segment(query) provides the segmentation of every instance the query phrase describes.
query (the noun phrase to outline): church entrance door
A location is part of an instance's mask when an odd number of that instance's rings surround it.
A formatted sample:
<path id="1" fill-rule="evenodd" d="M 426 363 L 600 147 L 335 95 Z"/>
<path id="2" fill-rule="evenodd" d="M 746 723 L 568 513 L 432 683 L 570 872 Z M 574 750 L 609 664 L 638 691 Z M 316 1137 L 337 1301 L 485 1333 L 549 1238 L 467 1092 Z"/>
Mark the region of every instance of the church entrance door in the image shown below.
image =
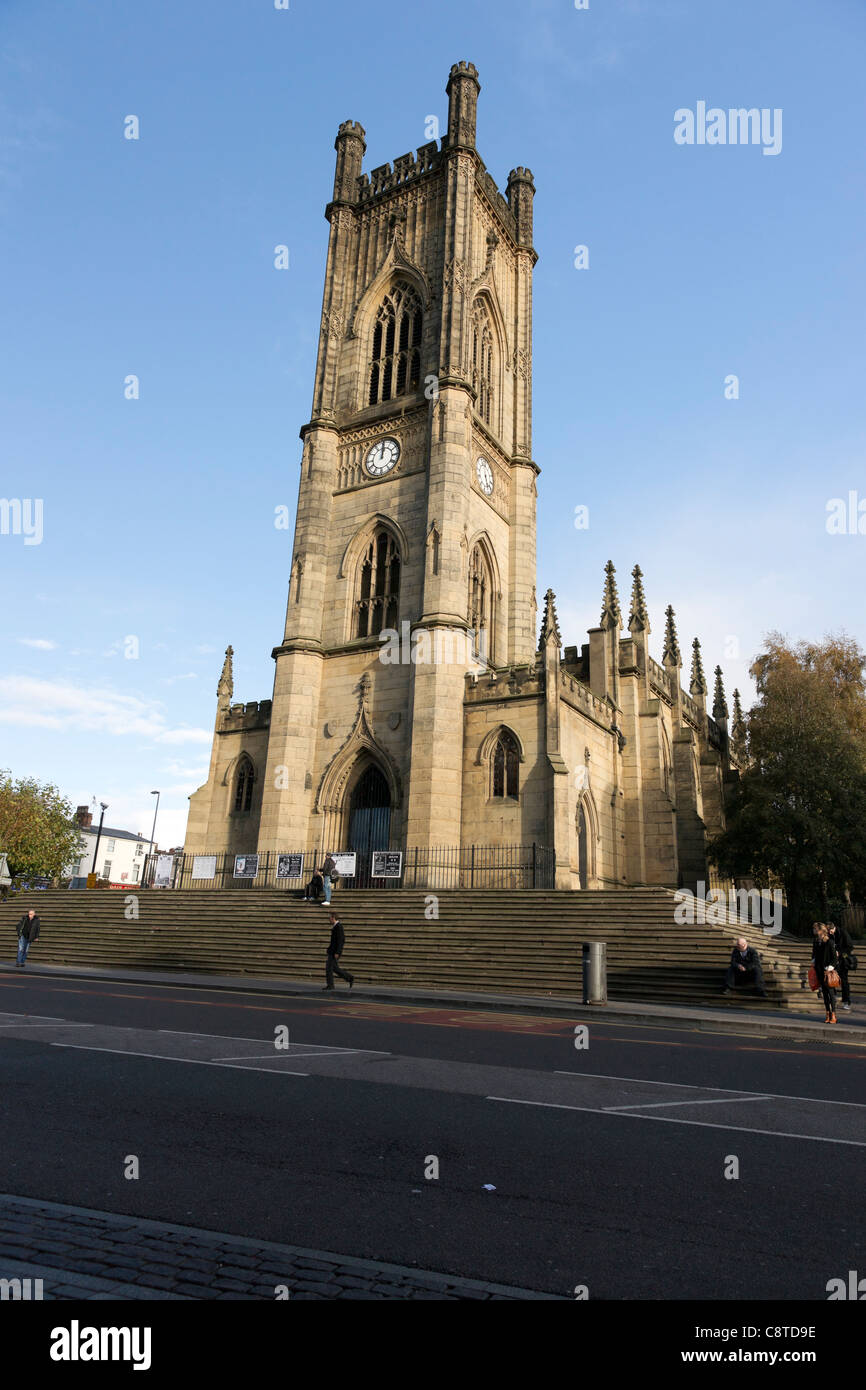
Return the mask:
<path id="1" fill-rule="evenodd" d="M 373 851 L 389 849 L 390 842 L 391 801 L 388 784 L 381 770 L 375 765 L 370 765 L 357 782 L 351 794 L 349 812 L 349 831 L 347 848 L 357 854 L 354 887 L 371 886 L 370 872 Z M 383 882 L 376 880 L 372 886 L 384 886 Z"/>

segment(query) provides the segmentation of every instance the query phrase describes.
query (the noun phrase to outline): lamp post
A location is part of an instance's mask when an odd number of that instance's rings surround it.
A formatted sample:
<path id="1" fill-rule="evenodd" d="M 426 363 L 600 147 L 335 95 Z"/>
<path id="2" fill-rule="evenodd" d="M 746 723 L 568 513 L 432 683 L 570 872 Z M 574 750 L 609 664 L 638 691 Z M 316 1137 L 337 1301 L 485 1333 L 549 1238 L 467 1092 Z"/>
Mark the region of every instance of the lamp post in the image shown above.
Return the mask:
<path id="1" fill-rule="evenodd" d="M 150 794 L 156 796 L 156 800 L 150 845 L 150 853 L 149 858 L 152 862 L 155 838 L 155 831 L 159 804 L 160 794 L 159 790 L 152 790 Z M 153 872 L 151 877 L 153 880 Z"/>
<path id="2" fill-rule="evenodd" d="M 98 852 L 102 830 L 105 811 L 107 808 L 107 803 L 100 803 L 101 811 L 93 858 L 91 873 L 96 874 L 96 868 Z"/>

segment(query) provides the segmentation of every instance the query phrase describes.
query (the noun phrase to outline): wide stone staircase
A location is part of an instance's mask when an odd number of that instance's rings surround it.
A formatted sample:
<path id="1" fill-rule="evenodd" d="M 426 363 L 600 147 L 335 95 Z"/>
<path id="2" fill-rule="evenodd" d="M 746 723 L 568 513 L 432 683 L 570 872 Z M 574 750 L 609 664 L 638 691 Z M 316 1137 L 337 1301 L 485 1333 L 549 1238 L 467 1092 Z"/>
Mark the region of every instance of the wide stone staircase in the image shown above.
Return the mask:
<path id="1" fill-rule="evenodd" d="M 661 888 L 576 892 L 443 890 L 434 895 L 418 890 L 335 890 L 333 900 L 347 933 L 344 967 L 363 985 L 481 991 L 580 998 L 582 941 L 607 941 L 609 998 L 613 1000 L 759 1008 L 809 1008 L 821 1013 L 804 981 L 811 953 L 810 943 L 786 934 L 766 935 L 760 926 L 742 925 L 728 912 L 722 922 L 675 923 L 675 893 Z M 42 933 L 30 963 L 277 976 L 303 982 L 323 982 L 325 952 L 329 937 L 328 910 L 281 890 L 212 891 L 140 889 L 131 905 L 126 891 L 46 891 L 0 903 L 0 964 L 14 961 L 15 923 L 32 904 L 41 915 Z M 769 999 L 765 1003 L 747 989 L 727 1000 L 720 992 L 734 937 L 741 933 L 760 951 Z M 137 920 L 124 915 L 137 907 Z"/>

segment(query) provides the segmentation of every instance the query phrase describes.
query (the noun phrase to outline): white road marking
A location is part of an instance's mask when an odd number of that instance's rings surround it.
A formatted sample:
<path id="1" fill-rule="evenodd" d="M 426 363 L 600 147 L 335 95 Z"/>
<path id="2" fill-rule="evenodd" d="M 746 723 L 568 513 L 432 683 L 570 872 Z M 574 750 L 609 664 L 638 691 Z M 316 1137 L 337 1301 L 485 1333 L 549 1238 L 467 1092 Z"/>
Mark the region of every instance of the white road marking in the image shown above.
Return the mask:
<path id="1" fill-rule="evenodd" d="M 231 1035 L 222 1035 L 194 1032 L 186 1030 L 177 1030 L 157 1029 L 156 1032 L 169 1035 L 218 1039 L 228 1041 L 247 1041 L 261 1043 L 262 1037 L 253 1038 L 241 1037 Z M 145 1029 L 141 1031 L 152 1031 Z"/>
<path id="2" fill-rule="evenodd" d="M 555 1070 L 554 1074 L 568 1075 L 593 1079 L 634 1082 L 646 1085 L 672 1087 L 695 1090 L 706 1090 L 717 1092 L 726 1091 L 731 1095 L 756 1094 L 714 1086 L 701 1086 L 696 1084 L 664 1082 L 641 1078 L 614 1076 L 574 1071 Z M 787 1099 L 818 1104 L 843 1105 L 856 1108 L 866 1108 L 865 1104 L 822 1098 L 798 1096 L 775 1093 L 765 1093 L 774 1099 Z"/>
<path id="3" fill-rule="evenodd" d="M 128 1050 L 55 1042 L 50 1045 L 73 1050 L 88 1050 L 114 1054 L 121 1056 L 135 1056 L 170 1062 L 210 1066 L 231 1065 L 221 1063 L 217 1061 L 177 1057 L 161 1054 L 152 1054 Z M 286 1075 L 307 1076 L 310 1074 L 283 1071 L 274 1072 L 269 1069 L 245 1068 L 249 1070 L 265 1071 L 273 1075 Z M 231 1069 L 245 1069 L 235 1066 Z"/>
<path id="4" fill-rule="evenodd" d="M 58 1020 L 54 1022 L 31 1021 L 27 1023 L 8 1023 L 0 1024 L 0 1028 L 15 1028 L 19 1029 L 28 1027 L 37 1028 L 56 1027 L 60 1026 L 67 1027 L 92 1027 L 97 1026 L 91 1023 L 62 1020 Z"/>
<path id="5" fill-rule="evenodd" d="M 282 1057 L 280 1051 L 275 1050 L 273 1053 L 253 1055 L 246 1057 L 242 1055 L 221 1059 L 228 1061 L 255 1060 L 264 1060 L 275 1057 L 279 1060 L 301 1057 L 307 1057 L 314 1058 L 335 1055 L 359 1055 L 357 1054 L 388 1056 L 392 1054 L 373 1050 L 355 1049 L 327 1049 L 323 1047 L 320 1051 L 296 1053 L 292 1051 L 282 1051 Z"/>
<path id="6" fill-rule="evenodd" d="M 15 1013 L 11 1011 L 0 1011 L 0 1017 L 7 1018 L 16 1018 L 63 1022 L 67 1021 L 57 1016 L 45 1016 L 33 1015 L 26 1013 Z"/>
<path id="7" fill-rule="evenodd" d="M 667 1108 L 673 1106 L 718 1104 L 735 1104 L 753 1100 L 765 1100 L 773 1098 L 767 1095 L 752 1093 L 748 1093 L 740 1096 L 726 1096 L 714 1099 L 700 1099 L 634 1104 L 619 1106 L 604 1107 L 605 1113 L 623 1110 L 628 1110 L 648 1108 Z"/>
<path id="8" fill-rule="evenodd" d="M 554 1103 L 495 1096 L 486 1096 L 487 1100 L 509 1103 L 563 1109 L 619 1118 L 628 1118 L 726 1130 L 749 1134 L 767 1135 L 776 1138 L 785 1138 L 821 1142 L 866 1148 L 866 1143 L 858 1141 L 759 1129 L 733 1125 L 725 1125 L 681 1119 L 674 1117 L 650 1116 L 628 1112 Z"/>

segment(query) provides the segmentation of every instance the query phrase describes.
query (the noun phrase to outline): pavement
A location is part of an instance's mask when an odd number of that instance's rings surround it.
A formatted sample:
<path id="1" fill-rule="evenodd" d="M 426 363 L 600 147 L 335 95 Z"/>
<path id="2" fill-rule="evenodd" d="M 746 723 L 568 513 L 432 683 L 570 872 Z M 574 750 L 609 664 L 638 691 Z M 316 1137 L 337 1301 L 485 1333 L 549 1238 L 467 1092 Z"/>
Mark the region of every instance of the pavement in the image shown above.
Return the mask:
<path id="1" fill-rule="evenodd" d="M 856 984 L 851 1012 L 839 1011 L 837 1026 L 823 1023 L 823 1007 L 809 997 L 809 1009 L 776 1011 L 754 1010 L 733 1001 L 715 1008 L 609 1000 L 606 1005 L 586 1005 L 578 998 L 441 990 L 419 987 L 406 989 L 359 984 L 350 992 L 355 999 L 410 1005 L 429 1004 L 459 1007 L 484 1007 L 562 1018 L 642 1023 L 692 1031 L 727 1032 L 745 1036 L 866 1046 L 866 1003 L 857 999 Z M 152 971 L 134 968 L 118 968 L 42 966 L 29 963 L 22 975 L 121 982 L 282 995 L 313 999 L 322 997 L 321 986 L 274 977 L 245 975 L 235 976 L 193 972 Z M 343 997 L 340 988 L 327 998 Z"/>
<path id="2" fill-rule="evenodd" d="M 554 1299 L 558 1296 L 294 1246 L 231 1236 L 189 1227 L 0 1193 L 0 1280 L 41 1280 L 44 1300 L 263 1300 L 461 1300 L 502 1301 Z"/>

